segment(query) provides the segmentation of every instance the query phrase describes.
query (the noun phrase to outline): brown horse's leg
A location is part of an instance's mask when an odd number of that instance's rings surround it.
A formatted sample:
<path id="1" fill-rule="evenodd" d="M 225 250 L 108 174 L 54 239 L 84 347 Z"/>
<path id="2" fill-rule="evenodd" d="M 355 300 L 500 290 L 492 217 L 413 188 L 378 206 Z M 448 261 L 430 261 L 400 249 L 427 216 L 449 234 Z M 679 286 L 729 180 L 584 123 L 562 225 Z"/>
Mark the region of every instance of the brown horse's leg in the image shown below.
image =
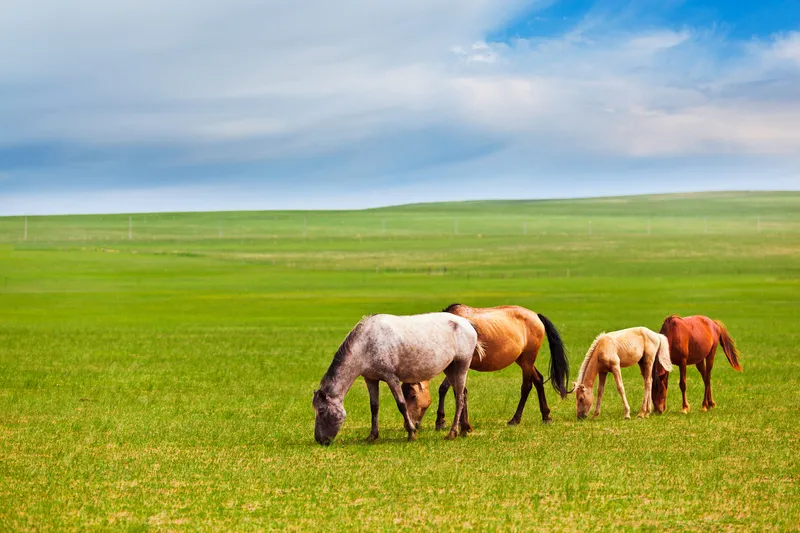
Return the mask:
<path id="1" fill-rule="evenodd" d="M 532 375 L 533 377 L 532 365 L 530 368 L 522 367 L 523 376 L 522 377 L 522 383 L 520 393 L 520 398 L 517 409 L 512 418 L 508 421 L 508 425 L 511 426 L 517 425 L 520 423 L 524 408 L 531 390 L 533 387 Z"/>
<path id="2" fill-rule="evenodd" d="M 533 367 L 532 381 L 537 393 L 538 401 L 543 423 L 550 423 L 552 420 L 550 414 L 550 410 L 547 403 L 544 387 L 544 381 L 543 377 L 537 369 Z"/>
<path id="3" fill-rule="evenodd" d="M 679 366 L 680 376 L 680 389 L 682 393 L 682 407 L 681 412 L 685 414 L 689 412 L 690 408 L 687 400 L 686 393 L 686 365 L 683 361 Z"/>
<path id="4" fill-rule="evenodd" d="M 468 417 L 468 390 L 465 386 L 464 391 L 464 405 L 463 412 L 461 418 L 460 426 L 461 434 L 465 435 L 473 431 Z"/>
<path id="5" fill-rule="evenodd" d="M 408 433 L 408 440 L 412 441 L 416 440 L 417 432 L 416 428 L 408 413 L 404 397 L 402 392 L 401 383 L 397 378 L 387 380 L 387 383 L 396 401 L 398 409 L 403 416 L 406 430 Z"/>
<path id="6" fill-rule="evenodd" d="M 447 425 L 445 418 L 445 403 L 446 395 L 450 387 L 450 381 L 446 376 L 439 388 L 439 400 L 435 428 L 437 430 L 441 430 L 446 429 Z"/>
<path id="7" fill-rule="evenodd" d="M 371 423 L 372 423 L 371 431 L 366 440 L 373 443 L 378 437 L 379 432 L 378 429 L 379 394 L 379 381 L 365 378 L 365 380 L 368 390 L 370 398 L 370 404 L 372 419 Z"/>

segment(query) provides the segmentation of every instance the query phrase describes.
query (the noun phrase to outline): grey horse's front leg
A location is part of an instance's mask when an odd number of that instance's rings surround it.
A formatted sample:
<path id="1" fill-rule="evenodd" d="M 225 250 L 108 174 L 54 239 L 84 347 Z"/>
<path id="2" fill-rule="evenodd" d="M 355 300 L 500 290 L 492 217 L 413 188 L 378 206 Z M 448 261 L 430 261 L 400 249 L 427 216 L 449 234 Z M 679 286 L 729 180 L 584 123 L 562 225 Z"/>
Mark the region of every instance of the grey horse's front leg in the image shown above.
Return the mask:
<path id="1" fill-rule="evenodd" d="M 408 413 L 406 403 L 402 391 L 402 383 L 396 378 L 394 378 L 386 381 L 396 401 L 398 409 L 403 416 L 406 430 L 408 433 L 408 441 L 415 441 L 417 437 L 417 431 L 415 426 Z"/>
<path id="2" fill-rule="evenodd" d="M 445 371 L 453 389 L 456 402 L 456 411 L 450 431 L 445 438 L 449 440 L 455 438 L 458 434 L 458 429 L 465 405 L 466 372 L 469 362 L 466 369 L 450 366 Z"/>
<path id="3" fill-rule="evenodd" d="M 371 421 L 371 431 L 367 439 L 368 442 L 373 442 L 377 439 L 379 434 L 378 423 L 379 401 L 379 381 L 365 378 L 365 380 L 368 390 L 370 398 L 370 405 L 372 418 Z"/>

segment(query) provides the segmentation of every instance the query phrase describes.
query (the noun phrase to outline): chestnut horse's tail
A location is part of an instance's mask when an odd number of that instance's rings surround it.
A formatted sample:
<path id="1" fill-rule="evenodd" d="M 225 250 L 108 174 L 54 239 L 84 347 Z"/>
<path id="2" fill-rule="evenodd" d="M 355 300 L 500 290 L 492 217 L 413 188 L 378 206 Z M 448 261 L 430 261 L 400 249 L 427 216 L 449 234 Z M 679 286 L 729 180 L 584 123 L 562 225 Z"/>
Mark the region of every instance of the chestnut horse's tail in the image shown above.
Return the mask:
<path id="1" fill-rule="evenodd" d="M 713 320 L 713 321 L 719 329 L 719 341 L 730 364 L 734 369 L 741 372 L 742 368 L 740 364 L 738 351 L 733 340 L 729 335 L 726 328 L 723 323 L 717 320 Z"/>
<path id="2" fill-rule="evenodd" d="M 566 398 L 568 393 L 567 384 L 569 381 L 569 364 L 564 344 L 554 324 L 548 318 L 541 314 L 537 315 L 544 325 L 548 341 L 551 356 L 549 370 L 549 378 L 554 389 L 558 392 L 562 399 Z"/>

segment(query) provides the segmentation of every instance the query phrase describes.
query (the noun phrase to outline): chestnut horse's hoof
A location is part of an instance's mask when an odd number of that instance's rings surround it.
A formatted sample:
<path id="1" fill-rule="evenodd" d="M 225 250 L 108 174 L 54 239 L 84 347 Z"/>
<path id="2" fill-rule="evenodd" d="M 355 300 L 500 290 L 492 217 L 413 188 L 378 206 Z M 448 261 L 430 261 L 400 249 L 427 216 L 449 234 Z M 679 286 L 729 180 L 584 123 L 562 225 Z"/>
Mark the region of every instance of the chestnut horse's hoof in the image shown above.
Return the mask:
<path id="1" fill-rule="evenodd" d="M 448 425 L 444 420 L 437 420 L 435 426 L 436 431 L 441 431 L 447 429 Z"/>
<path id="2" fill-rule="evenodd" d="M 445 437 L 445 440 L 453 440 L 457 437 L 457 433 L 456 432 L 451 430 Z"/>
<path id="3" fill-rule="evenodd" d="M 686 414 L 688 414 L 690 410 L 689 407 L 685 407 L 681 409 L 681 413 Z"/>
<path id="4" fill-rule="evenodd" d="M 367 441 L 366 442 L 371 444 L 375 442 L 378 438 L 378 435 L 376 434 L 370 434 L 365 440 Z"/>
<path id="5" fill-rule="evenodd" d="M 473 430 L 473 429 L 470 424 L 466 426 L 461 426 L 460 428 L 460 432 L 462 435 L 463 436 L 467 434 L 467 433 L 471 433 Z"/>
<path id="6" fill-rule="evenodd" d="M 411 442 L 416 441 L 417 439 L 417 433 L 415 432 L 410 432 L 408 435 L 408 441 Z"/>
<path id="7" fill-rule="evenodd" d="M 510 419 L 507 424 L 509 426 L 516 426 L 520 424 L 520 420 L 515 418 Z"/>

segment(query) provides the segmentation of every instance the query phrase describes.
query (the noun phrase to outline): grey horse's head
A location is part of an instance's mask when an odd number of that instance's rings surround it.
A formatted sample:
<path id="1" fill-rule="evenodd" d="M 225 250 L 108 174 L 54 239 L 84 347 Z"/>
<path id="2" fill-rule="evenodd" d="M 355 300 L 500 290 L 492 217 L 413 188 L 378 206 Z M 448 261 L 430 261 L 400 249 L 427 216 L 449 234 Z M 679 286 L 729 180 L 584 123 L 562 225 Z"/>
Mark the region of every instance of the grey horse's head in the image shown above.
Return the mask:
<path id="1" fill-rule="evenodd" d="M 315 411 L 315 432 L 314 434 L 316 442 L 324 446 L 330 445 L 339 431 L 346 417 L 346 413 L 341 399 L 337 399 L 330 397 L 324 390 L 314 390 L 312 405 Z"/>

